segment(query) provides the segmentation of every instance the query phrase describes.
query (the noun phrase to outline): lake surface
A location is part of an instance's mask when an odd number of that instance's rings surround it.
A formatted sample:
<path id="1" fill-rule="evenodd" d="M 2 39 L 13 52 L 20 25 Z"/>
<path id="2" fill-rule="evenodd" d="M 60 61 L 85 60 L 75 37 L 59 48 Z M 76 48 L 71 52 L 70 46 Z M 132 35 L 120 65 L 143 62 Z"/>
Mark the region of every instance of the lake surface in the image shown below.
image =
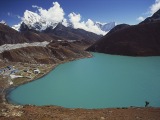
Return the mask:
<path id="1" fill-rule="evenodd" d="M 13 103 L 20 104 L 46 105 L 54 105 L 61 106 L 69 108 L 99 108 L 122 107 L 128 107 L 133 106 L 142 107 L 145 105 L 145 101 L 150 101 L 150 106 L 159 107 L 160 105 L 160 57 L 130 57 L 111 55 L 97 53 L 93 53 L 94 57 L 90 58 L 82 59 L 60 65 L 44 77 L 32 82 L 18 87 L 14 90 L 8 95 L 8 100 Z"/>

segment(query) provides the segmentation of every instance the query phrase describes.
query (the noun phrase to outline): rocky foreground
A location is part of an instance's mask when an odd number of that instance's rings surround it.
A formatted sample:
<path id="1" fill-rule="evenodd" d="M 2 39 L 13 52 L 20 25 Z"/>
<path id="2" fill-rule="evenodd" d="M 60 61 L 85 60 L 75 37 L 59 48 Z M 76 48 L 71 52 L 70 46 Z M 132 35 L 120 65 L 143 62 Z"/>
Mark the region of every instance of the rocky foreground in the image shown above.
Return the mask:
<path id="1" fill-rule="evenodd" d="M 44 106 L 40 107 L 32 106 L 25 106 L 18 108 L 14 108 L 14 112 L 11 113 L 14 115 L 7 117 L 0 117 L 1 120 L 29 120 L 27 119 L 36 120 L 159 120 L 160 116 L 160 109 L 158 108 L 124 108 L 117 109 L 119 108 L 111 109 L 94 109 L 90 110 L 84 109 L 68 109 L 59 107 L 51 106 Z M 20 114 L 16 116 L 15 116 L 18 112 Z"/>

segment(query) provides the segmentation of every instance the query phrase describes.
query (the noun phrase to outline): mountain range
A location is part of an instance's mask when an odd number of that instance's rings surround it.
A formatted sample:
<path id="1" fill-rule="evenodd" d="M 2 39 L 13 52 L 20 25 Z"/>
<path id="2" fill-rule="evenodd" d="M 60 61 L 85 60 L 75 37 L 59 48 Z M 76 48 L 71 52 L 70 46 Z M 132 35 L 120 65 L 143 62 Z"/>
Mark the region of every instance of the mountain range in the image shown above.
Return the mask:
<path id="1" fill-rule="evenodd" d="M 38 21 L 34 13 L 25 16 L 28 19 L 24 19 L 18 26 L 17 25 L 18 31 L 14 29 L 7 25 L 5 21 L 0 22 L 0 46 L 4 45 L 2 49 L 1 47 L 0 59 L 3 60 L 8 61 L 17 62 L 48 63 L 55 63 L 60 62 L 66 60 L 73 59 L 85 56 L 88 54 L 82 50 L 87 47 L 87 46 L 93 44 L 94 42 L 102 37 L 102 35 L 98 35 L 94 33 L 81 29 L 76 29 L 71 26 L 66 27 L 61 23 L 54 24 L 50 23 L 48 23 L 45 21 L 40 20 L 41 22 Z M 19 47 L 21 46 L 25 46 L 22 44 L 38 42 L 43 42 L 45 41 L 49 42 L 49 45 L 45 46 L 33 46 Z M 9 47 L 9 45 L 7 44 L 12 44 L 16 46 L 19 42 L 20 43 L 18 48 L 13 49 L 3 50 L 4 47 Z"/>
<path id="2" fill-rule="evenodd" d="M 18 31 L 23 31 L 23 29 L 21 28 L 27 27 L 27 29 L 31 30 L 40 31 L 38 32 L 44 31 L 49 28 L 52 29 L 56 28 L 57 25 L 60 24 L 64 25 L 66 27 L 70 27 L 74 29 L 74 25 L 71 23 L 67 23 L 67 25 L 63 23 L 63 20 L 62 22 L 50 21 L 47 19 L 41 17 L 37 14 L 31 11 L 26 10 L 24 13 L 24 17 L 23 17 L 21 22 L 17 25 L 14 25 L 12 28 Z M 97 27 L 102 31 L 106 33 L 112 29 L 114 26 L 115 28 L 115 22 L 105 23 L 95 22 L 94 25 L 95 26 Z M 95 34 L 97 34 L 96 32 Z"/>
<path id="3" fill-rule="evenodd" d="M 61 62 L 65 60 L 71 60 L 76 58 L 83 57 L 88 55 L 87 53 L 83 51 L 85 47 L 91 44 L 91 42 L 87 40 L 90 39 L 99 39 L 101 36 L 82 30 L 77 30 L 67 31 L 66 34 L 68 34 L 68 38 L 64 36 L 60 34 L 67 29 L 69 29 L 60 24 L 58 25 L 54 31 L 50 30 L 44 31 L 46 32 L 41 32 L 33 30 L 28 30 L 20 32 L 17 31 L 8 26 L 1 23 L 0 24 L 0 51 L 0 60 L 16 62 L 20 62 L 41 63 L 57 63 Z M 38 42 L 40 43 L 44 41 L 48 41 L 49 44 L 46 46 L 36 46 L 38 45 L 32 46 L 20 47 L 21 46 L 25 46 L 22 44 L 31 43 Z M 12 44 L 13 49 L 3 50 L 2 45 L 4 49 L 11 46 L 7 44 Z M 69 38 L 71 38 L 71 36 L 76 37 L 74 40 Z M 16 45 L 20 46 L 17 48 Z M 13 45 L 14 46 L 16 47 L 14 49 Z M 17 43 L 21 43 L 21 44 L 17 44 Z M 63 31 L 58 31 L 61 30 Z M 74 31 L 73 33 L 71 32 Z"/>
<path id="4" fill-rule="evenodd" d="M 90 43 L 90 42 L 92 43 L 97 40 L 102 36 L 94 33 L 86 31 L 82 29 L 75 29 L 70 27 L 66 27 L 60 23 L 53 29 L 52 26 L 51 26 L 46 29 L 42 31 L 37 31 L 34 29 L 30 29 L 26 24 L 22 23 L 20 29 L 20 31 L 17 31 L 8 26 L 1 23 L 0 24 L 0 45 L 7 44 L 25 43 L 26 42 L 40 42 L 45 41 L 62 40 L 82 40 Z"/>
<path id="5" fill-rule="evenodd" d="M 105 53 L 110 54 L 122 55 L 135 56 L 147 56 L 160 55 L 160 10 L 159 10 L 150 17 L 145 19 L 144 21 L 137 25 L 130 25 L 124 24 L 118 25 L 115 27 L 107 34 L 87 49 L 88 51 Z"/>
<path id="6" fill-rule="evenodd" d="M 120 24 L 114 27 L 115 23 L 113 22 L 109 24 L 103 24 L 96 22 L 95 24 L 104 31 L 110 31 L 105 36 L 99 35 L 79 28 L 75 29 L 72 25 L 66 26 L 61 23 L 51 23 L 41 20 L 37 19 L 35 14 L 26 15 L 28 19 L 24 19 L 17 27 L 18 31 L 8 26 L 4 21 L 0 22 L 0 45 L 8 47 L 7 44 L 15 44 L 20 43 L 22 44 L 27 43 L 42 42 L 47 41 L 49 44 L 45 46 L 32 46 L 20 47 L 13 49 L 9 49 L 6 51 L 1 49 L 0 58 L 1 60 L 18 62 L 49 63 L 55 63 L 66 60 L 66 59 L 71 60 L 75 58 L 87 56 L 87 52 L 82 51 L 89 46 L 88 51 L 99 52 L 103 53 L 120 55 L 139 56 L 145 56 L 160 55 L 160 27 L 159 29 L 160 23 L 160 10 L 147 19 L 137 25 Z"/>
<path id="7" fill-rule="evenodd" d="M 71 23 L 67 26 L 63 24 L 63 20 L 62 22 L 49 21 L 46 19 L 41 17 L 37 14 L 30 11 L 26 10 L 24 14 L 24 16 L 21 22 L 17 25 L 14 25 L 11 29 L 11 27 L 7 25 L 5 21 L 1 21 L 0 24 L 0 47 L 1 45 L 0 52 L 0 58 L 1 60 L 18 62 L 47 63 L 56 63 L 64 60 L 77 58 L 81 57 L 86 56 L 87 53 L 83 51 L 86 47 L 92 44 L 96 41 L 102 37 L 102 35 L 96 34 L 92 32 L 86 31 L 87 30 L 77 28 L 75 29 Z M 115 26 L 114 22 L 107 24 L 95 23 L 95 25 L 98 25 L 100 29 L 101 29 L 106 32 L 107 32 Z M 45 41 L 49 42 L 49 45 L 45 46 L 30 46 L 22 47 L 26 45 L 22 45 L 28 43 L 40 42 L 44 42 Z M 12 49 L 7 49 L 10 45 L 8 44 L 13 44 Z M 15 44 L 15 48 L 13 47 Z"/>

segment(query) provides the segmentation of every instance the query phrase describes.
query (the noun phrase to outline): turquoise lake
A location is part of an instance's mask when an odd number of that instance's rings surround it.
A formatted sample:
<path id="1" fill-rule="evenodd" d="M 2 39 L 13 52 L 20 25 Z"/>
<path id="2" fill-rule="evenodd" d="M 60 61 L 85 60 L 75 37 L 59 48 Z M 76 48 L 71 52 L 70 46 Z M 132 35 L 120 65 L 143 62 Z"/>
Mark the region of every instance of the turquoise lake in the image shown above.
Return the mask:
<path id="1" fill-rule="evenodd" d="M 51 105 L 62 106 L 68 108 L 103 108 L 128 107 L 132 106 L 143 107 L 145 106 L 145 100 L 150 102 L 149 106 L 160 107 L 160 57 L 131 57 L 112 55 L 96 53 L 92 53 L 94 57 L 82 59 L 62 64 L 57 67 L 47 75 L 37 80 L 18 87 L 9 93 L 7 97 L 10 102 L 18 104 L 29 104 L 41 106 L 42 105 Z"/>

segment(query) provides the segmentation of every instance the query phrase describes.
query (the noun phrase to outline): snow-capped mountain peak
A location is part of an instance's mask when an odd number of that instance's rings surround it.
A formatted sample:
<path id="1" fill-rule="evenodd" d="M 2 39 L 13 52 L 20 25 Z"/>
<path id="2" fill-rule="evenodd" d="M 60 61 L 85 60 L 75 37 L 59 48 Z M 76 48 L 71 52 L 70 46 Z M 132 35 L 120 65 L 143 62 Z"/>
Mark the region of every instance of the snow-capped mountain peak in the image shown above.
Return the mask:
<path id="1" fill-rule="evenodd" d="M 7 25 L 7 23 L 3 20 L 1 21 L 0 22 L 2 24 Z"/>
<path id="2" fill-rule="evenodd" d="M 12 28 L 16 30 L 16 31 L 20 31 L 21 23 L 20 23 L 16 25 L 11 26 L 13 27 Z"/>
<path id="3" fill-rule="evenodd" d="M 113 28 L 115 27 L 115 22 L 105 23 L 95 22 L 95 26 L 96 25 L 103 31 L 108 32 Z"/>
<path id="4" fill-rule="evenodd" d="M 22 22 L 17 25 L 12 26 L 12 28 L 18 31 L 24 31 L 21 29 L 30 29 L 38 31 L 42 31 L 47 29 L 48 27 L 52 27 L 53 30 L 57 25 L 58 23 L 53 22 L 55 21 L 49 21 L 46 19 L 42 17 L 38 14 L 34 12 L 27 10 L 24 12 L 24 17 L 22 18 Z M 26 26 L 28 27 L 23 27 Z"/>
<path id="5" fill-rule="evenodd" d="M 72 20 L 68 20 L 64 18 L 63 20 L 58 22 L 58 21 L 48 19 L 43 16 L 41 16 L 41 14 L 27 10 L 24 13 L 24 15 L 21 22 L 17 25 L 12 26 L 12 28 L 18 31 L 34 30 L 39 31 L 43 31 L 47 29 L 47 28 L 52 29 L 53 29 L 60 23 L 67 27 L 71 27 L 75 29 L 80 28 L 78 29 L 83 29 L 87 31 L 95 33 L 99 35 L 104 35 L 110 31 L 114 26 L 115 28 L 115 22 L 105 23 L 91 21 L 89 18 L 87 22 L 81 21 L 83 22 L 76 22 L 75 23 L 74 18 L 78 16 L 79 15 L 74 14 Z"/>
<path id="6" fill-rule="evenodd" d="M 31 25 L 35 24 L 35 23 L 40 21 L 40 16 L 36 13 L 26 10 L 24 13 L 24 17 L 22 19 L 24 23 L 28 25 L 28 24 Z"/>

